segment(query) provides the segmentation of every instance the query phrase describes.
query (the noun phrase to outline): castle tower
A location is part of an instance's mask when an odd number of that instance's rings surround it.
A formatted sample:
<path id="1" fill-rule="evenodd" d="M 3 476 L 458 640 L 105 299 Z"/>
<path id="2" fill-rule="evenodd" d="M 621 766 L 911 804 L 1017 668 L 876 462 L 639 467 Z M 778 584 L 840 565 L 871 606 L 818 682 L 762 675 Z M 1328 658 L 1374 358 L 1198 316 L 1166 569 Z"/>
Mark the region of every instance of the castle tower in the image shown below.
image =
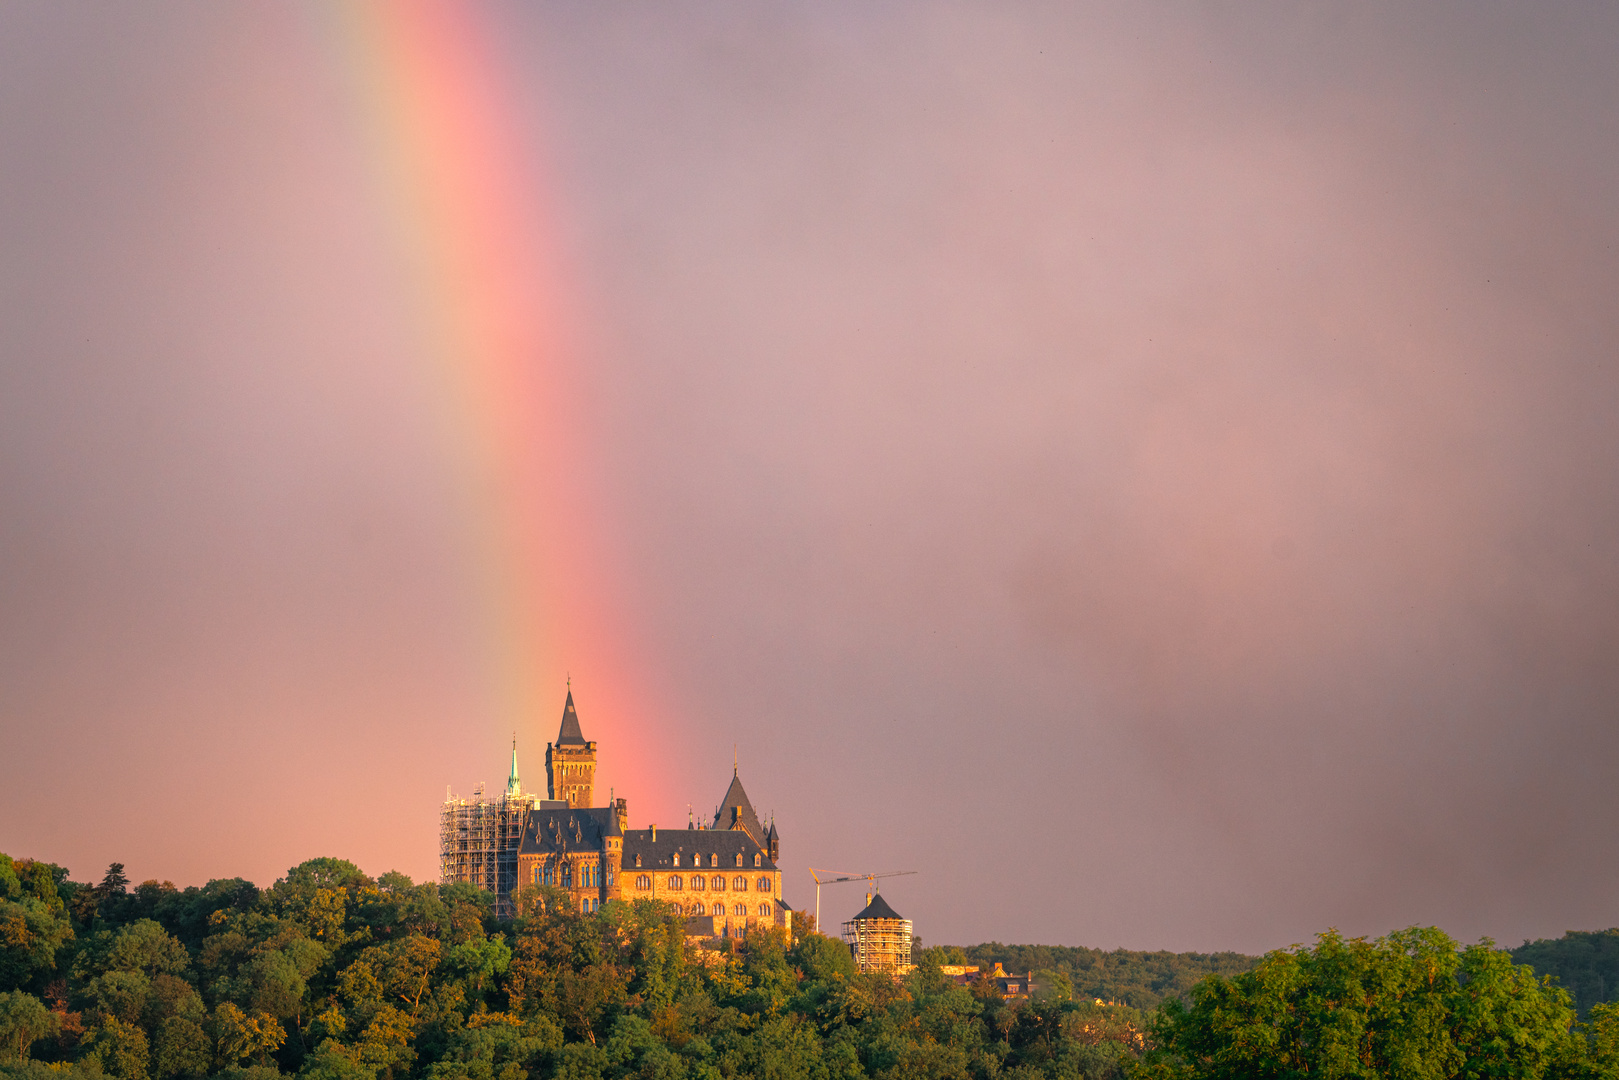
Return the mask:
<path id="1" fill-rule="evenodd" d="M 572 809 L 591 807 L 596 757 L 596 743 L 586 741 L 583 737 L 570 688 L 568 692 L 557 741 L 547 745 L 546 758 L 549 797 L 553 800 L 566 801 Z"/>
<path id="2" fill-rule="evenodd" d="M 884 972 L 902 976 L 913 970 L 912 960 L 913 924 L 893 910 L 879 894 L 868 894 L 867 906 L 842 926 L 843 941 L 848 945 L 859 972 Z"/>

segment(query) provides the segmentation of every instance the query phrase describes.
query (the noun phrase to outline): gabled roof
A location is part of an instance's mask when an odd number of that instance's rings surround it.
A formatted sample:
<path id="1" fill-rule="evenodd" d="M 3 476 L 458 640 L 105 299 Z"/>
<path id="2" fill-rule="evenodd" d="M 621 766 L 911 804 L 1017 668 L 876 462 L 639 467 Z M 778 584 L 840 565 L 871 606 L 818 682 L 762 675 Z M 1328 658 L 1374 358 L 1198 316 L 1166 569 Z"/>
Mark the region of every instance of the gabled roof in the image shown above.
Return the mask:
<path id="1" fill-rule="evenodd" d="M 604 837 L 614 835 L 617 827 L 616 812 L 610 807 L 568 808 L 565 803 L 541 804 L 528 813 L 519 855 L 546 855 L 565 852 L 600 852 L 605 850 Z"/>
<path id="2" fill-rule="evenodd" d="M 864 909 L 853 917 L 852 921 L 875 919 L 904 919 L 901 915 L 894 911 L 879 894 L 874 894 L 871 900 Z"/>
<path id="3" fill-rule="evenodd" d="M 762 843 L 765 835 L 757 816 L 740 782 L 738 775 L 734 772 L 732 781 L 712 825 L 713 830 L 730 830 L 734 823 L 740 824 L 751 836 Z"/>
<path id="4" fill-rule="evenodd" d="M 627 871 L 635 868 L 635 857 L 642 857 L 641 869 L 674 869 L 673 856 L 680 854 L 680 869 L 697 869 L 694 858 L 701 859 L 700 868 L 718 873 L 734 873 L 759 869 L 776 870 L 776 865 L 758 843 L 743 830 L 714 830 L 680 828 L 658 830 L 655 842 L 651 830 L 629 830 L 625 832 L 623 868 Z M 754 868 L 753 857 L 756 853 L 762 858 L 760 867 Z M 740 853 L 743 857 L 743 868 L 736 867 L 735 858 Z"/>
<path id="5" fill-rule="evenodd" d="M 582 733 L 570 688 L 567 695 L 559 733 L 555 745 L 587 745 Z"/>

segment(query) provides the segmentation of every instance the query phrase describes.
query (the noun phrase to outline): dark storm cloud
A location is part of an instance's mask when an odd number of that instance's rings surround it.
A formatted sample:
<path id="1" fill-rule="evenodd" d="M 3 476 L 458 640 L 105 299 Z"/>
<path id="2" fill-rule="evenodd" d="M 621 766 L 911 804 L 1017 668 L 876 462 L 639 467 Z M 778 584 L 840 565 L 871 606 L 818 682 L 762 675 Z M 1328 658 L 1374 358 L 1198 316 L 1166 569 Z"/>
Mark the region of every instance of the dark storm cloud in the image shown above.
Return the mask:
<path id="1" fill-rule="evenodd" d="M 647 730 L 700 809 L 720 794 L 733 741 L 756 806 L 778 811 L 797 904 L 805 865 L 921 870 L 888 888 L 927 941 L 1010 939 L 1176 948 L 1272 948 L 1335 924 L 1358 934 L 1419 922 L 1508 939 L 1612 924 L 1619 492 L 1616 347 L 1614 15 L 1575 7 L 1115 8 L 954 6 L 508 9 L 499 22 L 536 145 L 560 178 L 563 232 L 589 308 L 589 395 L 578 403 L 612 486 L 628 583 L 667 709 Z M 94 42 L 30 15 L 35 66 L 8 67 L 5 188 L 6 541 L 7 741 L 46 775 L 81 753 L 102 778 L 117 772 L 98 740 L 139 723 L 172 756 L 225 711 L 234 746 L 317 745 L 253 788 L 267 832 L 283 804 L 347 784 L 396 808 L 384 841 L 297 815 L 296 842 L 368 842 L 415 874 L 432 873 L 430 814 L 447 738 L 483 705 L 470 687 L 453 506 L 357 166 L 315 52 L 276 18 L 183 21 Z M 141 850 L 156 874 L 181 857 L 155 841 Z M 0 836 L 46 856 L 44 827 Z M 481 747 L 456 748 L 455 780 L 479 766 Z M 630 795 L 638 821 L 680 817 Z M 826 893 L 829 920 L 858 898 Z M 355 766 L 384 745 L 387 768 Z"/>

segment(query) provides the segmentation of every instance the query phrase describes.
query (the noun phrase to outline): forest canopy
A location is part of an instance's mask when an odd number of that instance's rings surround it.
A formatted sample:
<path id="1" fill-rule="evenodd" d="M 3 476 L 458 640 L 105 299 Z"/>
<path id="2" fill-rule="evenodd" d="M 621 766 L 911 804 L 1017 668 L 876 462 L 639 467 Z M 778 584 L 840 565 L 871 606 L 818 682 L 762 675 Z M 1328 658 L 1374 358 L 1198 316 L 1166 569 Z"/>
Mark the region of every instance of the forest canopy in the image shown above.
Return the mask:
<path id="1" fill-rule="evenodd" d="M 545 1080 L 552 1078 L 1008 1078 L 1419 1077 L 1619 1078 L 1619 1009 L 1599 1003 L 1578 1023 L 1568 995 L 1487 942 L 1463 947 L 1436 930 L 1416 928 L 1373 941 L 1324 934 L 1316 944 L 1254 957 L 990 945 L 923 949 L 906 977 L 856 973 L 847 947 L 804 926 L 715 943 L 686 938 L 684 918 L 658 901 L 614 902 L 582 915 L 561 894 L 532 886 L 517 896 L 515 918 L 496 920 L 490 896 L 469 885 L 417 884 L 398 872 L 373 878 L 339 858 L 305 861 L 264 890 L 238 878 L 183 889 L 155 880 L 132 886 L 117 863 L 95 885 L 73 882 L 59 865 L 0 856 L 0 1076 L 12 1080 L 274 1080 L 283 1075 L 329 1080 Z M 1036 974 L 1033 995 L 1007 999 L 987 973 L 995 962 Z M 984 969 L 963 985 L 940 966 L 965 963 Z"/>

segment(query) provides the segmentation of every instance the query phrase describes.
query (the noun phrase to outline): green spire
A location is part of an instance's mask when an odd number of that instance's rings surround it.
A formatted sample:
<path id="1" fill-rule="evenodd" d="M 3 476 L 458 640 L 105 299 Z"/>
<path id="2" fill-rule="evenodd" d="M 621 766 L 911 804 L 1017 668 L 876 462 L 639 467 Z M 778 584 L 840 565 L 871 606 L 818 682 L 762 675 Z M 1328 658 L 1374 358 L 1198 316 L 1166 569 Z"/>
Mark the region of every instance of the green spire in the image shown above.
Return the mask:
<path id="1" fill-rule="evenodd" d="M 520 794 L 521 788 L 516 753 L 516 738 L 514 733 L 513 740 L 511 770 L 507 786 L 507 794 Z"/>

